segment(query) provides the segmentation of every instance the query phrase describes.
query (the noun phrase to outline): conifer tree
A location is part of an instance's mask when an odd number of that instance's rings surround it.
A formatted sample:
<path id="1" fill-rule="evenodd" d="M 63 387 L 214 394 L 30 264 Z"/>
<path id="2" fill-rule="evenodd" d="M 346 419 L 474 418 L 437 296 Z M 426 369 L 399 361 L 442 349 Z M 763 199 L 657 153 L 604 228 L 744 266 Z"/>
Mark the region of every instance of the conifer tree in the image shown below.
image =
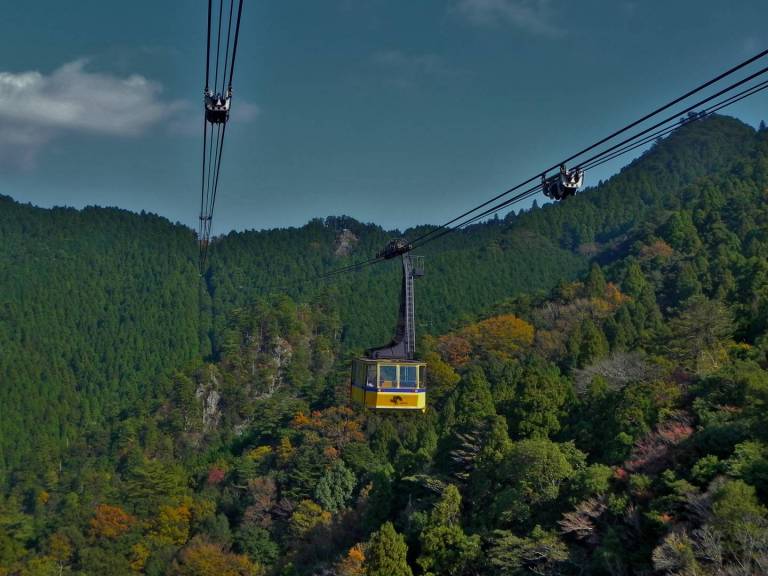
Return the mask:
<path id="1" fill-rule="evenodd" d="M 591 297 L 602 297 L 605 295 L 606 285 L 606 281 L 601 268 L 597 263 L 593 263 L 585 282 L 585 290 L 587 295 Z"/>
<path id="2" fill-rule="evenodd" d="M 412 576 L 412 571 L 407 562 L 407 554 L 408 548 L 402 535 L 397 532 L 391 522 L 386 522 L 373 535 L 367 546 L 365 557 L 365 564 L 366 576 Z"/>

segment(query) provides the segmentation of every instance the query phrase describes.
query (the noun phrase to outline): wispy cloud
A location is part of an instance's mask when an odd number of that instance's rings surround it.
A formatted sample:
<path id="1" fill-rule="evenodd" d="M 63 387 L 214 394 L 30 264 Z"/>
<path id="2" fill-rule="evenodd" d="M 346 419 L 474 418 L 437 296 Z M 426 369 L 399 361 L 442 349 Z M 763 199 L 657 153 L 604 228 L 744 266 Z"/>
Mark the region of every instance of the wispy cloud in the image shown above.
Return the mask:
<path id="1" fill-rule="evenodd" d="M 180 103 L 168 125 L 169 132 L 176 135 L 188 137 L 198 136 L 202 134 L 203 112 L 202 92 L 200 101 L 193 104 L 187 101 Z M 254 122 L 262 113 L 261 109 L 257 104 L 241 98 L 236 94 L 233 98 L 231 109 L 230 122 L 237 126 Z"/>
<path id="2" fill-rule="evenodd" d="M 741 51 L 743 54 L 752 56 L 760 50 L 762 46 L 762 44 L 758 38 L 754 36 L 748 36 L 743 38 L 741 42 Z"/>
<path id="3" fill-rule="evenodd" d="M 558 29 L 552 22 L 553 13 L 551 0 L 457 0 L 454 5 L 455 12 L 465 17 L 474 25 L 491 26 L 502 24 L 509 24 L 535 34 L 554 35 L 559 33 Z"/>
<path id="4" fill-rule="evenodd" d="M 46 144 L 60 136 L 70 133 L 102 134 L 117 137 L 134 137 L 142 135 L 152 126 L 178 112 L 184 105 L 178 101 L 168 101 L 161 96 L 163 86 L 137 74 L 121 77 L 86 70 L 87 60 L 78 60 L 64 65 L 49 75 L 34 71 L 18 73 L 0 72 L 0 153 L 7 163 L 15 163 L 27 167 L 33 165 L 37 152 Z"/>
<path id="5" fill-rule="evenodd" d="M 261 113 L 259 106 L 249 101 L 243 100 L 233 100 L 231 116 L 234 122 L 241 123 L 249 123 L 254 121 Z"/>
<path id="6" fill-rule="evenodd" d="M 441 81 L 456 77 L 460 73 L 448 65 L 443 58 L 435 54 L 428 53 L 424 54 L 410 54 L 397 50 L 387 50 L 374 53 L 373 58 L 374 64 L 386 73 L 385 78 L 390 82 L 401 87 L 413 87 L 425 80 L 434 81 Z"/>

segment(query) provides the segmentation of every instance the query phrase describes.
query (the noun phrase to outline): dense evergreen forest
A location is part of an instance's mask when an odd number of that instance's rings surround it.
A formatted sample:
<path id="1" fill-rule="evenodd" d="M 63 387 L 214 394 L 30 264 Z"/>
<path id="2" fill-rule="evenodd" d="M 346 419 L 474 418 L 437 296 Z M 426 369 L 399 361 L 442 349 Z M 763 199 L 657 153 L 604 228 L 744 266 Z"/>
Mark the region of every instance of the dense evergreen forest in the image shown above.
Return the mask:
<path id="1" fill-rule="evenodd" d="M 426 247 L 428 276 L 417 284 L 419 354 L 429 365 L 429 407 L 425 414 L 380 415 L 348 405 L 348 360 L 365 346 L 385 343 L 394 322 L 399 270 L 392 262 L 324 284 L 300 282 L 331 268 L 368 257 L 397 233 L 339 216 L 311 222 L 302 228 L 227 234 L 212 245 L 210 268 L 199 278 L 194 232 L 155 216 L 112 209 L 41 209 L 0 199 L 0 575 L 321 575 L 364 576 L 579 575 L 768 575 L 768 129 L 755 130 L 731 118 L 717 117 L 687 123 L 609 180 L 561 204 L 534 208 L 451 235 Z"/>

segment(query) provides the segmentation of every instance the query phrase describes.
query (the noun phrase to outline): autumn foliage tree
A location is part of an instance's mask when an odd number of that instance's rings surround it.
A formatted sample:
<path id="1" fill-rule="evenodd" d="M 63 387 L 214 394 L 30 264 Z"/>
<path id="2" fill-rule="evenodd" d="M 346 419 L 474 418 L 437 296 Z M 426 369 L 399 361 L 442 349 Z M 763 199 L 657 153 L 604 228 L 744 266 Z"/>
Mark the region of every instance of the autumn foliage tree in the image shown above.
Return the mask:
<path id="1" fill-rule="evenodd" d="M 456 333 L 447 335 L 440 338 L 438 344 L 438 349 L 445 360 L 453 366 L 460 367 L 466 364 L 471 355 L 479 353 L 497 355 L 501 360 L 510 358 L 518 354 L 524 349 L 530 346 L 534 338 L 534 326 L 512 314 L 507 314 L 492 317 L 477 323 L 469 325 Z"/>
<path id="2" fill-rule="evenodd" d="M 120 507 L 106 504 L 97 505 L 93 516 L 90 521 L 91 533 L 94 538 L 114 539 L 118 538 L 130 530 L 136 524 L 136 518 L 128 513 Z"/>
<path id="3" fill-rule="evenodd" d="M 340 576 L 365 576 L 365 553 L 363 545 L 357 544 L 348 550 L 347 554 L 334 565 L 334 573 Z"/>
<path id="4" fill-rule="evenodd" d="M 171 576 L 262 576 L 266 573 L 261 566 L 252 562 L 245 556 L 233 554 L 225 550 L 221 545 L 201 540 L 196 540 L 180 551 L 179 558 L 174 563 L 170 572 Z"/>

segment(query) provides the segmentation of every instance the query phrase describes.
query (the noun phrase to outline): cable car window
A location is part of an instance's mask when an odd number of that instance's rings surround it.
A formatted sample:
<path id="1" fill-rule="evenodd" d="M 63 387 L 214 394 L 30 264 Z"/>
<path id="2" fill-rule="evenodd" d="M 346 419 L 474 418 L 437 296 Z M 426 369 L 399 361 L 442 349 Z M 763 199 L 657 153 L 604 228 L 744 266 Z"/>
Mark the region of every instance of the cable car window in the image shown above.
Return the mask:
<path id="1" fill-rule="evenodd" d="M 381 387 L 397 387 L 397 366 L 393 365 L 382 365 L 380 368 L 380 379 Z"/>
<path id="2" fill-rule="evenodd" d="M 369 388 L 375 388 L 377 385 L 377 374 L 376 365 L 368 365 L 367 368 L 366 386 Z"/>
<path id="3" fill-rule="evenodd" d="M 417 366 L 400 366 L 400 387 L 417 388 Z"/>
<path id="4" fill-rule="evenodd" d="M 426 387 L 426 367 L 424 366 L 419 366 L 419 381 L 421 389 Z"/>

